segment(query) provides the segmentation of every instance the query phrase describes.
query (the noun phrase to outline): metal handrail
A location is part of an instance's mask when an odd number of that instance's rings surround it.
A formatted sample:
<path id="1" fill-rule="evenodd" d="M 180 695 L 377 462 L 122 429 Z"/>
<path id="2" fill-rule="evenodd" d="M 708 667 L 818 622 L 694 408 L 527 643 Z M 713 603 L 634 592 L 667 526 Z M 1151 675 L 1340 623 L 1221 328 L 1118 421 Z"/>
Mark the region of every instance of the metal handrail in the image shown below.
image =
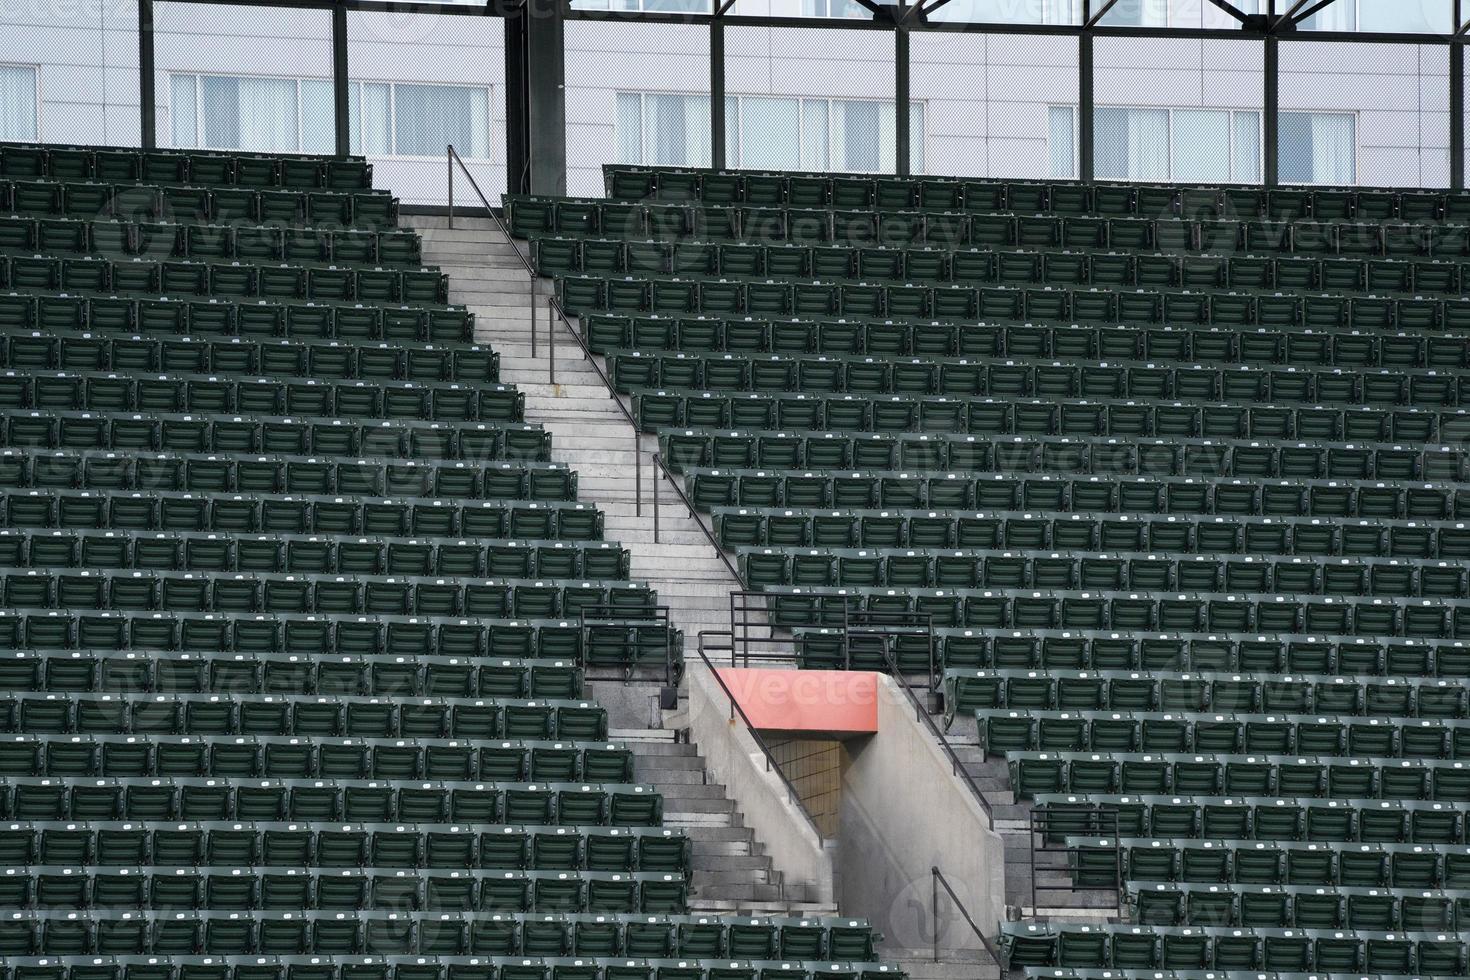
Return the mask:
<path id="1" fill-rule="evenodd" d="M 987 952 L 999 967 L 1002 961 L 999 954 L 987 935 L 976 924 L 963 903 L 950 885 L 946 878 L 937 866 L 931 866 L 931 881 L 933 888 L 931 903 L 931 917 L 933 921 L 933 962 L 939 962 L 939 926 L 937 912 L 938 888 L 942 885 L 966 922 L 981 942 Z"/>
<path id="2" fill-rule="evenodd" d="M 664 655 L 664 668 L 665 684 L 671 686 L 676 683 L 677 673 L 674 650 L 674 630 L 668 605 L 659 605 L 641 610 L 630 610 L 610 604 L 596 604 L 581 607 L 577 613 L 582 643 L 578 656 L 578 663 L 584 673 L 592 666 L 588 661 L 588 628 L 595 625 L 652 625 L 663 628 L 665 632 Z M 638 665 L 630 660 L 625 677 L 631 677 Z"/>
<path id="3" fill-rule="evenodd" d="M 660 453 L 656 452 L 652 456 L 653 470 L 654 543 L 659 543 L 659 524 L 660 500 L 659 496 L 660 472 L 667 479 L 680 500 L 688 510 L 690 517 L 698 526 L 729 572 L 742 589 L 746 588 L 746 582 L 736 567 L 730 560 L 711 530 L 699 516 L 692 502 L 685 493 L 675 477 L 665 465 Z"/>
<path id="4" fill-rule="evenodd" d="M 729 700 L 731 709 L 730 716 L 732 720 L 738 715 L 765 758 L 765 771 L 777 773 L 787 792 L 788 800 L 801 814 L 817 838 L 821 840 L 823 836 L 802 801 L 799 793 L 775 759 L 770 750 L 705 652 L 706 637 L 719 636 L 733 636 L 727 631 L 716 631 L 706 630 L 697 634 L 696 652 Z M 727 648 L 711 645 L 712 650 L 722 650 Z M 733 652 L 733 637 L 729 649 Z"/>
<path id="5" fill-rule="evenodd" d="M 983 794 L 947 740 L 939 730 L 923 704 L 917 698 L 899 670 L 896 660 L 889 651 L 884 643 L 879 648 L 889 672 L 897 685 L 915 709 L 916 716 L 922 720 L 951 762 L 954 774 L 962 779 L 986 815 L 992 828 L 995 822 L 992 806 Z"/>
<path id="6" fill-rule="evenodd" d="M 554 296 L 548 296 L 549 383 L 555 384 L 555 334 L 556 322 L 558 318 L 580 347 L 586 360 L 603 383 L 615 405 L 633 431 L 635 482 L 635 515 L 642 517 L 642 483 L 641 479 L 642 465 L 641 434 L 636 420 L 623 403 L 621 397 L 587 345 L 577 328 L 571 323 L 558 299 Z"/>
<path id="7" fill-rule="evenodd" d="M 535 359 L 537 326 L 536 305 L 536 292 L 537 274 L 530 260 L 517 247 L 508 227 L 497 213 L 452 144 L 446 146 L 447 180 L 447 208 L 449 229 L 454 229 L 454 175 L 456 162 L 484 206 L 485 210 L 501 232 L 528 275 L 530 312 L 531 320 L 530 326 L 531 354 Z"/>

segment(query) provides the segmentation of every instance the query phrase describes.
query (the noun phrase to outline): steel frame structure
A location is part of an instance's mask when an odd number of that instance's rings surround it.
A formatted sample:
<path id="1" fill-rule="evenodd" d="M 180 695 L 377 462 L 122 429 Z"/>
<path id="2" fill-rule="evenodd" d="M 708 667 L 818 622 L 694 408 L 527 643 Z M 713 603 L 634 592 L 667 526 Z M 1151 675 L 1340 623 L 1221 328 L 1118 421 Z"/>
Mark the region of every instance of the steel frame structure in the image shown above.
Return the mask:
<path id="1" fill-rule="evenodd" d="M 1296 31 L 1302 21 L 1331 5 L 1352 0 L 1267 0 L 1267 14 L 1247 15 L 1228 0 L 1206 0 L 1238 22 L 1238 29 L 1179 27 L 1149 28 L 1110 26 L 1101 22 L 1119 0 L 1081 0 L 1081 23 L 1070 25 L 936 22 L 928 18 L 951 0 L 853 0 L 873 14 L 873 19 L 738 15 L 731 12 L 737 0 L 710 0 L 710 12 L 698 14 L 574 9 L 567 0 L 486 0 L 481 6 L 401 0 L 167 0 L 167 2 L 323 10 L 331 12 L 336 152 L 349 153 L 347 13 L 352 11 L 502 18 L 506 28 L 507 157 L 510 191 L 552 191 L 532 180 L 531 160 L 550 135 L 533 117 L 531 91 L 561 93 L 565 80 L 564 59 L 532 57 L 529 23 L 538 17 L 554 21 L 558 37 L 565 21 L 592 21 L 665 25 L 705 25 L 710 32 L 709 53 L 712 167 L 726 165 L 727 123 L 725 116 L 725 31 L 727 27 L 888 31 L 894 35 L 896 172 L 908 175 L 911 157 L 909 126 L 910 35 L 919 32 L 1074 37 L 1077 41 L 1078 90 L 1077 139 L 1079 180 L 1094 178 L 1094 40 L 1100 38 L 1255 39 L 1263 45 L 1263 185 L 1276 186 L 1278 180 L 1280 43 L 1295 38 L 1317 42 L 1354 42 L 1449 46 L 1450 188 L 1465 189 L 1465 45 L 1470 42 L 1470 0 L 1451 0 L 1453 31 L 1446 33 Z M 154 0 L 137 0 L 142 147 L 156 147 Z"/>

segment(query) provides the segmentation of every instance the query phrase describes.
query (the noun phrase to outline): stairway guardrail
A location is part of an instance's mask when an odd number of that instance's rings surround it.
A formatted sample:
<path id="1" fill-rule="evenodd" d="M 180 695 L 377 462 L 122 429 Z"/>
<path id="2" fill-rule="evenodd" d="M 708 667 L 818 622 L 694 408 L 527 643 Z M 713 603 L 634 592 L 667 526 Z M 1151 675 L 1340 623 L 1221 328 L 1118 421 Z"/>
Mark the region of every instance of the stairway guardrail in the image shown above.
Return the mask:
<path id="1" fill-rule="evenodd" d="M 659 494 L 660 476 L 667 479 L 679 499 L 687 509 L 691 519 L 696 523 L 709 543 L 740 587 L 744 589 L 746 585 L 744 578 L 719 543 L 712 530 L 699 515 L 691 501 L 676 478 L 664 463 L 660 453 L 656 452 L 652 454 L 653 476 L 654 543 L 659 543 L 660 525 L 660 498 Z"/>
<path id="2" fill-rule="evenodd" d="M 537 275 L 531 262 L 520 250 L 503 220 L 493 207 L 454 147 L 451 143 L 446 148 L 447 170 L 447 208 L 449 229 L 454 229 L 454 179 L 456 163 L 464 174 L 489 215 L 524 268 L 528 276 L 530 316 L 531 357 L 536 358 L 537 313 L 536 308 L 536 291 Z"/>
<path id="3" fill-rule="evenodd" d="M 937 904 L 941 884 L 964 919 L 999 968 L 1002 964 L 999 953 L 987 935 L 977 925 L 966 907 L 937 866 L 931 866 L 932 895 L 931 900 L 931 920 L 933 927 L 933 962 L 939 963 L 939 926 L 937 912 Z"/>
<path id="4" fill-rule="evenodd" d="M 733 640 L 729 631 L 717 631 L 705 630 L 697 635 L 696 652 L 729 701 L 730 705 L 730 717 L 732 721 L 738 716 L 764 756 L 766 771 L 775 773 L 781 781 L 787 793 L 788 802 L 799 812 L 818 840 L 825 839 L 812 818 L 794 785 L 782 769 L 767 745 L 706 653 L 707 649 L 713 652 L 729 650 L 733 653 Z M 722 636 L 731 640 L 729 645 L 717 645 L 708 639 Z"/>
<path id="5" fill-rule="evenodd" d="M 633 610 L 610 604 L 595 604 L 581 607 L 578 611 L 578 620 L 581 642 L 577 663 L 586 676 L 589 668 L 600 665 L 592 662 L 590 647 L 590 630 L 597 626 L 630 627 L 635 629 L 645 627 L 662 631 L 663 672 L 665 685 L 672 686 L 678 682 L 679 664 L 675 656 L 675 631 L 667 604 Z M 644 644 L 640 637 L 635 636 L 626 652 L 627 656 L 621 667 L 624 680 L 633 677 L 643 659 L 641 655 L 644 649 L 652 649 L 652 644 Z"/>

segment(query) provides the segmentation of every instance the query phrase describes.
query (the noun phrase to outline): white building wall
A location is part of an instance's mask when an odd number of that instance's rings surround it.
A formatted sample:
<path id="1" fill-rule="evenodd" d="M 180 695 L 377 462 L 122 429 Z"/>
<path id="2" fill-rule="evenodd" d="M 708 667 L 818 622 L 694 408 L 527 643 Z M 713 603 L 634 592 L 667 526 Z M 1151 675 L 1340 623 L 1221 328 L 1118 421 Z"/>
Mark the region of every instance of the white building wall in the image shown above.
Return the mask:
<path id="1" fill-rule="evenodd" d="M 1048 108 L 1077 103 L 1076 40 L 1061 36 L 913 34 L 912 98 L 923 106 L 923 171 L 966 176 L 1049 176 Z M 1448 48 L 1444 47 L 1315 42 L 1305 33 L 1281 42 L 1281 109 L 1353 113 L 1357 184 L 1448 186 Z M 3 0 L 0 4 L 0 63 L 39 66 L 40 138 L 46 141 L 137 144 L 139 123 L 135 0 Z M 616 92 L 708 94 L 708 30 L 698 27 L 571 22 L 567 28 L 567 135 L 572 193 L 600 193 L 600 166 L 618 158 Z M 164 1 L 156 5 L 158 74 L 155 79 L 161 144 L 172 142 L 170 73 L 187 72 L 325 79 L 330 75 L 329 15 L 322 11 L 217 6 Z M 497 18 L 353 14 L 349 18 L 352 79 L 488 85 L 491 151 L 471 167 L 492 198 L 506 187 L 503 29 Z M 728 94 L 892 99 L 892 36 L 882 31 L 732 27 L 726 32 Z M 1260 109 L 1261 45 L 1248 41 L 1098 38 L 1095 43 L 1097 105 Z M 374 157 L 378 179 L 414 204 L 443 201 L 443 159 Z M 1068 22 L 1076 0 L 953 0 L 940 15 L 949 21 L 986 14 L 1012 21 Z M 1228 16 L 1203 0 L 1177 0 L 1165 11 L 1148 6 L 1165 0 L 1137 0 L 1128 16 L 1180 26 L 1229 26 Z M 737 0 L 736 14 L 791 13 L 796 0 Z M 1412 0 L 1402 22 L 1408 27 L 1437 21 L 1439 0 Z M 1380 0 L 1357 0 L 1365 26 L 1384 27 Z"/>

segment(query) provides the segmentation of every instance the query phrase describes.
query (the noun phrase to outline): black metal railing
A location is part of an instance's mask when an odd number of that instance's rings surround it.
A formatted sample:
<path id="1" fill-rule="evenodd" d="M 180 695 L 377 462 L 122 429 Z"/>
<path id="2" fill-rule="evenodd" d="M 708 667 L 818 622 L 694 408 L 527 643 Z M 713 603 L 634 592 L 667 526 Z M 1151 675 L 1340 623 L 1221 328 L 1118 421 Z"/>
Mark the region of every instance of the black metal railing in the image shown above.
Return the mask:
<path id="1" fill-rule="evenodd" d="M 1123 878 L 1121 845 L 1118 838 L 1119 814 L 1115 808 L 1101 807 L 1081 811 L 1074 809 L 1054 810 L 1038 806 L 1029 812 L 1031 889 L 1032 909 L 1040 908 L 1039 896 L 1043 893 L 1114 892 L 1114 913 L 1121 916 L 1123 901 Z M 1067 836 L 1086 836 L 1094 838 L 1082 847 L 1067 844 Z"/>
<path id="2" fill-rule="evenodd" d="M 977 925 L 966 907 L 937 866 L 931 866 L 931 882 L 932 886 L 931 907 L 931 915 L 933 930 L 933 962 L 939 962 L 939 922 L 937 908 L 938 904 L 939 888 L 942 886 L 962 916 L 997 966 L 1001 966 L 1000 954 L 984 931 Z"/>
<path id="3" fill-rule="evenodd" d="M 549 383 L 555 384 L 555 337 L 558 322 L 566 327 L 567 331 L 578 344 L 586 361 L 592 368 L 604 385 L 610 398 L 632 430 L 633 438 L 633 457 L 635 476 L 635 515 L 642 517 L 642 463 L 641 434 L 636 420 L 626 406 L 602 367 L 588 347 L 577 326 L 572 323 L 558 299 L 554 295 L 547 298 L 548 313 Z M 651 476 L 656 481 L 656 473 Z"/>
<path id="4" fill-rule="evenodd" d="M 660 476 L 667 480 L 695 523 L 728 570 L 732 578 L 743 587 L 745 583 L 743 576 L 719 543 L 710 527 L 702 520 L 693 503 L 684 491 L 674 474 L 669 471 L 659 452 L 652 454 L 653 471 L 652 475 L 653 487 L 654 542 L 658 543 L 660 539 L 660 497 L 659 492 Z"/>
<path id="5" fill-rule="evenodd" d="M 675 651 L 676 632 L 671 621 L 669 607 L 661 605 L 634 610 L 614 605 L 599 604 L 581 607 L 578 616 L 580 643 L 579 666 L 589 679 L 605 680 L 610 678 L 590 676 L 590 668 L 613 666 L 619 671 L 621 680 L 635 677 L 639 667 L 657 663 L 662 670 L 665 684 L 671 686 L 677 683 L 681 673 L 682 663 Z M 593 632 L 599 627 L 625 631 L 621 637 L 608 641 L 619 651 L 610 661 L 606 658 L 603 639 L 597 643 L 598 652 L 594 655 Z"/>
<path id="6" fill-rule="evenodd" d="M 842 642 L 845 669 L 853 669 L 853 655 L 855 647 L 860 656 L 881 643 L 893 655 L 889 659 L 897 671 L 903 668 L 898 653 L 893 651 L 894 644 L 906 637 L 922 641 L 926 654 L 924 673 L 930 678 L 930 693 L 936 692 L 938 672 L 936 639 L 933 632 L 932 613 L 890 612 L 852 609 L 851 604 L 845 604 Z"/>
<path id="7" fill-rule="evenodd" d="M 782 769 L 769 748 L 708 656 L 708 652 L 719 652 L 734 647 L 715 643 L 713 639 L 724 636 L 728 639 L 731 635 L 724 631 L 701 631 L 697 636 L 696 653 L 730 702 L 730 717 L 732 721 L 738 716 L 764 757 L 766 771 L 775 773 L 781 781 L 786 791 L 788 803 L 798 810 L 813 833 L 820 840 L 824 837 L 810 815 L 797 789 Z"/>
<path id="8" fill-rule="evenodd" d="M 447 171 L 447 219 L 449 228 L 454 229 L 454 180 L 456 165 L 462 171 L 482 203 L 485 211 L 495 224 L 527 273 L 530 310 L 530 337 L 532 358 L 536 358 L 536 335 L 537 331 L 536 290 L 538 276 L 529 258 L 517 247 L 509 229 L 483 192 L 474 176 L 451 144 L 446 147 Z"/>

